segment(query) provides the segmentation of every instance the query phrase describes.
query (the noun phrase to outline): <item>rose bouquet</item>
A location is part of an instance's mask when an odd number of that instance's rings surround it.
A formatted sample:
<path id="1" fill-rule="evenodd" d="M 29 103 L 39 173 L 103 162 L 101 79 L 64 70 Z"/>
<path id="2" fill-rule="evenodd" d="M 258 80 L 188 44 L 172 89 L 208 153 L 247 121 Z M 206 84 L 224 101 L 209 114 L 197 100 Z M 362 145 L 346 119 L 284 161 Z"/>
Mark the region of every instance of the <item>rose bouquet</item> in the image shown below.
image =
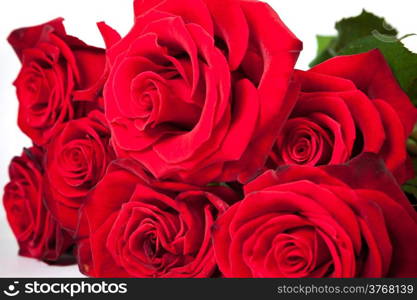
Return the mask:
<path id="1" fill-rule="evenodd" d="M 417 55 L 407 50 L 395 30 L 387 27 L 384 20 L 364 11 L 362 15 L 337 22 L 338 37 L 319 37 L 319 52 L 308 71 L 293 69 L 303 45 L 266 3 L 250 0 L 135 0 L 134 5 L 134 24 L 124 37 L 104 22 L 97 23 L 107 49 L 91 46 L 68 34 L 61 19 L 13 31 L 8 39 L 23 65 L 15 82 L 19 104 L 18 125 L 34 144 L 11 162 L 3 200 L 9 222 L 20 249 L 19 254 L 54 264 L 66 263 L 69 254 L 75 258 L 82 273 L 96 277 L 417 277 L 417 213 L 414 207 L 417 194 L 415 124 L 417 120 L 417 88 Z M 403 59 L 416 68 L 402 68 Z"/>

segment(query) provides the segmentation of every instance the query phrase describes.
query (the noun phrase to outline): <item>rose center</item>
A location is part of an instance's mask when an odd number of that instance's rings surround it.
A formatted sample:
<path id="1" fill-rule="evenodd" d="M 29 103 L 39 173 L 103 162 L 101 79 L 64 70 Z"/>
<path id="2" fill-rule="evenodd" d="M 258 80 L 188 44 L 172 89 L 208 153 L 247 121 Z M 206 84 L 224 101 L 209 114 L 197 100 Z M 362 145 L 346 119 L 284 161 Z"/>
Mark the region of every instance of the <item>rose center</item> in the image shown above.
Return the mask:
<path id="1" fill-rule="evenodd" d="M 296 118 L 288 121 L 284 129 L 282 137 L 278 138 L 274 151 L 276 151 L 281 160 L 277 163 L 311 165 L 317 165 L 326 162 L 329 158 L 329 154 L 331 151 L 331 141 L 327 132 L 316 124 L 304 118 Z"/>
<path id="2" fill-rule="evenodd" d="M 93 175 L 93 170 L 89 170 L 93 166 L 92 159 L 94 156 L 92 149 L 93 148 L 89 140 L 74 140 L 69 142 L 64 146 L 62 151 L 57 160 L 59 173 L 65 181 L 69 186 L 80 187 L 81 185 L 88 184 L 88 182 L 94 174 Z"/>
<path id="3" fill-rule="evenodd" d="M 314 228 L 306 227 L 301 227 L 290 230 L 277 236 L 275 240 L 275 255 L 278 268 L 283 275 L 287 277 L 299 277 L 310 276 L 316 272 L 326 272 L 331 258 L 329 251 L 324 241 Z"/>

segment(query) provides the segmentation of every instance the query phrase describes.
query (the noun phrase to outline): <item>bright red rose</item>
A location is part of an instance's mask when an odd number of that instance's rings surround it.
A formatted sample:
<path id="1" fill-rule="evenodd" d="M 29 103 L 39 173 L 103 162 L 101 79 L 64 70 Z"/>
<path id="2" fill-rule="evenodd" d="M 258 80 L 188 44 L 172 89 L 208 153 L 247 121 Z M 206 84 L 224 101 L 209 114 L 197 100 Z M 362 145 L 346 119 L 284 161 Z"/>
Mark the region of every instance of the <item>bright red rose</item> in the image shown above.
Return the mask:
<path id="1" fill-rule="evenodd" d="M 59 125 L 64 122 L 80 116 L 85 116 L 85 113 L 99 105 L 98 97 L 101 91 L 104 80 L 103 74 L 105 61 L 105 53 L 103 49 L 92 47 L 74 37 L 67 35 L 61 19 L 57 19 L 41 25 L 19 29 L 12 32 L 8 39 L 22 63 L 22 68 L 15 82 L 19 104 L 19 110 L 18 123 L 21 130 L 31 138 L 35 144 L 42 145 L 46 143 Z"/>
<path id="2" fill-rule="evenodd" d="M 247 180 L 263 166 L 274 141 L 294 104 L 295 96 L 293 92 L 285 99 L 294 64 L 302 47 L 301 42 L 290 32 L 271 8 L 263 2 L 240 0 L 159 0 L 155 1 L 135 1 L 135 24 L 129 33 L 119 42 L 114 31 L 103 25 L 102 32 L 107 44 L 113 44 L 107 51 L 110 73 L 104 92 L 106 115 L 111 125 L 114 146 L 119 156 L 132 158 L 140 162 L 158 178 L 179 180 L 191 183 L 205 184 L 214 181 Z"/>
<path id="3" fill-rule="evenodd" d="M 83 207 L 78 235 L 80 240 L 77 249 L 78 260 L 81 272 L 94 277 L 209 277 L 217 270 L 211 240 L 211 229 L 214 222 L 228 207 L 228 203 L 235 201 L 236 195 L 227 187 L 211 187 L 201 188 L 181 183 L 156 181 L 132 160 L 117 160 L 110 165 L 105 176 L 94 189 Z"/>
<path id="4" fill-rule="evenodd" d="M 61 225 L 63 227 L 73 233 L 77 227 L 79 210 L 88 193 L 104 175 L 109 162 L 114 159 L 114 153 L 110 143 L 110 134 L 104 114 L 98 111 L 93 111 L 87 117 L 67 122 L 58 127 L 57 132 L 46 147 L 47 151 L 45 164 L 46 178 L 48 188 L 47 191 L 46 204 Z"/>
<path id="5" fill-rule="evenodd" d="M 230 208 L 216 223 L 214 234 L 214 245 L 216 258 L 220 269 L 226 277 L 417 277 L 417 215 L 398 185 L 381 160 L 376 159 L 375 154 L 365 153 L 345 165 L 338 165 L 318 167 L 300 166 L 287 166 L 275 171 L 269 170 L 249 184 L 245 186 L 245 198 Z"/>
<path id="6" fill-rule="evenodd" d="M 20 157 L 15 157 L 10 164 L 9 170 L 10 182 L 5 186 L 3 200 L 4 205 L 9 223 L 19 245 L 19 254 L 23 256 L 31 257 L 48 262 L 56 262 L 67 249 L 72 240 L 61 228 L 44 205 L 44 193 L 42 163 L 44 153 L 40 148 L 33 147 L 29 149 L 25 149 Z"/>
<path id="7" fill-rule="evenodd" d="M 296 76 L 301 85 L 301 92 L 298 97 L 297 103 L 289 119 L 281 132 L 273 149 L 269 162 L 269 167 L 273 167 L 288 164 L 319 165 L 342 163 L 363 152 L 370 152 L 380 154 L 389 168 L 401 183 L 414 176 L 408 162 L 405 143 L 417 119 L 417 110 L 397 82 L 383 56 L 377 49 L 363 54 L 347 56 L 340 56 L 329 60 L 307 71 L 296 71 Z"/>

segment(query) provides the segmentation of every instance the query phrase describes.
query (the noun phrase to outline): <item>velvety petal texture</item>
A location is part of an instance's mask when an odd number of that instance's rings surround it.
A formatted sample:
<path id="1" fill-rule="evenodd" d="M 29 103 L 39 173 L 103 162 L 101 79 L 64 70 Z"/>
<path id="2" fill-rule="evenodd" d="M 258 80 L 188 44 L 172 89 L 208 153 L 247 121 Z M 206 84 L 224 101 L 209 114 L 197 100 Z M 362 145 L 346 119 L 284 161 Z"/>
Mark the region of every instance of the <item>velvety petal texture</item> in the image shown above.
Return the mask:
<path id="1" fill-rule="evenodd" d="M 301 49 L 301 43 L 286 27 L 276 14 L 267 4 L 257 1 L 229 0 L 172 0 L 140 1 L 135 2 L 135 23 L 129 33 L 119 40 L 117 34 L 107 26 L 100 24 L 101 31 L 108 46 L 107 55 L 110 70 L 104 93 L 105 111 L 111 127 L 114 147 L 118 156 L 138 160 L 157 178 L 177 180 L 202 185 L 215 181 L 248 180 L 263 166 L 274 141 L 295 103 L 295 92 L 287 93 L 295 62 Z"/>
<path id="2" fill-rule="evenodd" d="M 269 170 L 245 186 L 245 198 L 231 207 L 215 224 L 213 238 L 216 258 L 224 277 L 417 277 L 417 214 L 384 164 L 374 153 L 364 153 L 344 165 L 316 167 L 292 165 L 281 168 L 276 171 Z"/>
<path id="3" fill-rule="evenodd" d="M 41 148 L 33 147 L 29 149 L 25 149 L 20 157 L 15 157 L 10 164 L 9 170 L 10 182 L 4 187 L 3 203 L 10 226 L 16 238 L 19 248 L 19 254 L 23 256 L 35 258 L 50 263 L 58 263 L 62 262 L 61 258 L 72 242 L 70 236 L 61 228 L 45 205 L 45 191 L 43 183 L 43 175 L 42 162 L 44 154 Z"/>
<path id="4" fill-rule="evenodd" d="M 78 236 L 79 241 L 77 251 L 80 270 L 85 274 L 96 277 L 210 277 L 217 269 L 211 241 L 211 229 L 216 219 L 225 212 L 229 205 L 237 201 L 237 196 L 231 189 L 222 186 L 198 187 L 182 183 L 156 180 L 133 160 L 117 160 L 110 165 L 104 177 L 93 190 L 82 208 Z"/>
<path id="5" fill-rule="evenodd" d="M 99 181 L 104 175 L 107 167 L 111 161 L 115 158 L 113 150 L 110 143 L 110 131 L 103 113 L 99 111 L 93 111 L 87 117 L 74 120 L 65 123 L 61 125 L 46 148 L 45 170 L 46 174 L 45 180 L 48 187 L 47 191 L 46 204 L 61 226 L 73 233 L 77 229 L 79 209 L 84 201 L 88 193 Z"/>
<path id="6" fill-rule="evenodd" d="M 32 139 L 35 144 L 40 145 L 46 144 L 60 124 L 75 118 L 82 117 L 92 109 L 100 107 L 99 95 L 101 94 L 104 82 L 105 53 L 103 49 L 90 46 L 74 37 L 67 35 L 63 23 L 63 19 L 59 18 L 38 26 L 17 29 L 10 34 L 8 40 L 23 65 L 14 83 L 19 101 L 19 109 L 18 124 L 22 131 Z"/>
<path id="7" fill-rule="evenodd" d="M 410 169 L 406 151 L 406 141 L 412 130 L 417 120 L 417 110 L 397 82 L 382 54 L 377 49 L 363 54 L 336 57 L 316 66 L 308 71 L 296 71 L 295 77 L 302 87 L 296 105 L 275 144 L 268 162 L 268 167 L 273 167 L 289 164 L 297 164 L 310 166 L 343 163 L 363 152 L 373 152 L 382 156 L 389 170 L 395 174 L 398 181 L 402 183 L 414 176 L 413 172 L 406 172 Z"/>
<path id="8" fill-rule="evenodd" d="M 80 272 L 89 277 L 106 278 L 216 278 L 221 277 L 278 278 L 417 277 L 417 212 L 410 195 L 405 196 L 400 185 L 416 175 L 407 151 L 416 135 L 417 110 L 397 81 L 382 53 L 378 49 L 356 55 L 336 56 L 306 71 L 293 69 L 303 45 L 267 3 L 257 0 L 132 0 L 134 18 L 130 29 L 123 36 L 104 22 L 96 23 L 106 49 L 94 47 L 67 33 L 61 17 L 40 25 L 13 30 L 8 39 L 21 63 L 21 68 L 14 83 L 19 104 L 18 126 L 32 141 L 32 147 L 10 161 L 9 181 L 4 189 L 3 201 L 8 221 L 19 246 L 19 254 L 55 264 L 78 263 Z"/>

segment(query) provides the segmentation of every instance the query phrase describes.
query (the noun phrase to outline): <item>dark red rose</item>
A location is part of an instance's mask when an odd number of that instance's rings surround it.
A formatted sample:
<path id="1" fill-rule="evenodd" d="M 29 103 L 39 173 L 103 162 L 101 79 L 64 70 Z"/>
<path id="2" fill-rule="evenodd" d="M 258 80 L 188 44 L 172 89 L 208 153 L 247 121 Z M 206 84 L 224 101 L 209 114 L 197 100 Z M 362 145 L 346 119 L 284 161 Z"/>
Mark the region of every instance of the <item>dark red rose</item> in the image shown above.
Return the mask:
<path id="1" fill-rule="evenodd" d="M 181 183 L 156 181 L 132 160 L 119 160 L 113 162 L 109 167 L 106 174 L 91 193 L 82 210 L 80 225 L 78 234 L 80 241 L 77 248 L 78 259 L 81 272 L 94 277 L 209 277 L 216 271 L 216 265 L 211 240 L 211 228 L 216 218 L 226 210 L 230 202 L 235 201 L 236 195 L 229 189 L 221 186 L 201 188 Z"/>
<path id="2" fill-rule="evenodd" d="M 92 189 L 103 176 L 108 165 L 114 158 L 114 153 L 110 143 L 110 134 L 104 114 L 98 111 L 93 111 L 87 117 L 67 122 L 56 128 L 57 132 L 53 137 L 47 147 L 47 152 L 45 166 L 48 189 L 48 193 L 46 198 L 48 207 L 61 225 L 63 227 L 73 233 L 78 225 L 78 213 L 79 209 L 86 197 L 88 192 Z"/>
<path id="3" fill-rule="evenodd" d="M 100 105 L 98 98 L 104 82 L 103 74 L 105 61 L 105 53 L 103 49 L 92 47 L 74 37 L 67 35 L 61 19 L 57 19 L 41 25 L 19 29 L 12 32 L 8 39 L 22 63 L 22 68 L 15 82 L 19 104 L 19 110 L 18 123 L 23 132 L 29 136 L 36 144 L 42 145 L 46 143 L 59 125 L 64 122 L 80 116 L 85 116 L 86 112 Z"/>
<path id="4" fill-rule="evenodd" d="M 417 119 L 417 110 L 397 82 L 383 56 L 377 49 L 363 54 L 347 56 L 340 56 L 329 60 L 307 71 L 296 71 L 296 76 L 301 84 L 301 89 L 296 106 L 278 138 L 271 155 L 268 167 L 273 167 L 287 164 L 320 165 L 342 163 L 363 152 L 369 152 L 381 154 L 389 170 L 393 172 L 401 183 L 414 176 L 408 163 L 405 143 Z"/>
<path id="5" fill-rule="evenodd" d="M 33 147 L 29 149 L 25 149 L 20 157 L 15 157 L 10 164 L 9 170 L 10 182 L 5 186 L 3 200 L 4 205 L 9 223 L 19 245 L 19 254 L 23 256 L 31 257 L 48 262 L 56 262 L 67 249 L 73 240 L 65 233 L 54 219 L 44 204 L 44 193 L 42 163 L 43 153 L 41 148 Z"/>
<path id="6" fill-rule="evenodd" d="M 359 156 L 347 164 L 318 167 L 300 166 L 294 165 L 281 168 L 276 171 L 269 170 L 249 184 L 245 186 L 245 198 L 230 208 L 216 223 L 214 234 L 214 245 L 216 258 L 220 269 L 226 277 L 417 277 L 417 215 L 391 174 L 386 168 L 382 160 L 377 160 L 375 154 L 366 153 Z"/>
<path id="7" fill-rule="evenodd" d="M 284 99 L 298 54 L 301 49 L 301 43 L 285 26 L 274 11 L 265 3 L 256 1 L 224 0 L 160 0 L 156 1 L 135 1 L 135 24 L 129 33 L 119 41 L 114 31 L 102 24 L 102 32 L 108 45 L 113 45 L 107 50 L 108 61 L 111 70 L 104 91 L 106 114 L 111 126 L 115 149 L 119 156 L 135 159 L 140 162 L 158 178 L 167 178 L 192 183 L 204 184 L 214 181 L 246 180 L 262 167 L 282 124 L 293 107 L 295 98 L 292 92 Z"/>

